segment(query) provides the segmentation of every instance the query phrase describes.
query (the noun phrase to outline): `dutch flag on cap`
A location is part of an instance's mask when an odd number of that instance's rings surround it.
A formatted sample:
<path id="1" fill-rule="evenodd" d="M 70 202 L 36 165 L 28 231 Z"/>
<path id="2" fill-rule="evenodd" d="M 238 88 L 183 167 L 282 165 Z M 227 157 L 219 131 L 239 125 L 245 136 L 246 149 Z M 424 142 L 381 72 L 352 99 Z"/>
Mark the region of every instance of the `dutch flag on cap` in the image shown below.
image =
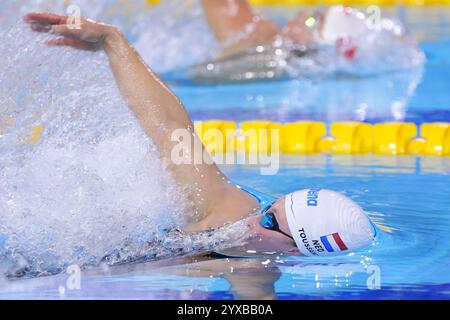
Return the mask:
<path id="1" fill-rule="evenodd" d="M 342 251 L 349 250 L 337 232 L 335 233 L 320 237 L 320 239 L 322 243 L 328 252 Z"/>

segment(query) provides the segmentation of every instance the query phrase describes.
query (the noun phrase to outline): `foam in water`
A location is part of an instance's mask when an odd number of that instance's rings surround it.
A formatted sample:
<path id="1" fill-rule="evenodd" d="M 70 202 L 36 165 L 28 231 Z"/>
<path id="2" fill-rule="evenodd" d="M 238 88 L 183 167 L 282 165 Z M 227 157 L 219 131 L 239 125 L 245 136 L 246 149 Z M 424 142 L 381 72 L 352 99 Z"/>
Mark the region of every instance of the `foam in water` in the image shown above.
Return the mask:
<path id="1" fill-rule="evenodd" d="M 3 5 L 0 14 L 0 25 L 3 30 L 7 30 L 15 24 L 17 20 L 27 13 L 34 11 L 41 12 L 53 12 L 61 14 L 73 13 L 69 10 L 72 6 L 77 6 L 82 16 L 117 26 L 125 33 L 147 63 L 159 72 L 164 72 L 182 68 L 208 59 L 218 46 L 204 18 L 202 8 L 199 0 L 171 0 L 163 1 L 157 5 L 148 5 L 145 0 L 129 0 L 125 1 L 109 0 L 92 1 L 88 0 L 72 0 L 68 1 L 54 0 L 12 0 Z"/>
<path id="2" fill-rule="evenodd" d="M 212 60 L 192 66 L 186 70 L 188 76 L 198 82 L 214 83 L 219 82 L 250 81 L 279 78 L 315 79 L 319 77 L 334 77 L 339 76 L 361 77 L 377 75 L 389 72 L 421 67 L 426 58 L 414 39 L 400 22 L 385 18 L 377 27 L 365 29 L 363 33 L 357 35 L 340 45 L 338 40 L 328 43 L 321 43 L 305 45 L 294 44 L 290 39 L 278 36 L 271 43 L 253 48 L 222 58 Z"/>
<path id="3" fill-rule="evenodd" d="M 8 272 L 23 275 L 45 274 L 59 272 L 66 265 L 76 263 L 81 265 L 96 264 L 105 256 L 118 251 L 122 252 L 114 263 L 149 257 L 165 256 L 174 252 L 187 252 L 201 248 L 211 249 L 224 234 L 203 236 L 179 235 L 175 249 L 163 241 L 155 241 L 156 237 L 163 240 L 165 230 L 182 225 L 189 210 L 184 194 L 175 184 L 164 167 L 152 142 L 144 133 L 120 96 L 104 53 L 78 51 L 71 48 L 54 48 L 44 44 L 47 35 L 34 33 L 21 21 L 9 32 L 2 37 L 0 55 L 5 58 L 0 62 L 0 131 L 0 260 Z"/>

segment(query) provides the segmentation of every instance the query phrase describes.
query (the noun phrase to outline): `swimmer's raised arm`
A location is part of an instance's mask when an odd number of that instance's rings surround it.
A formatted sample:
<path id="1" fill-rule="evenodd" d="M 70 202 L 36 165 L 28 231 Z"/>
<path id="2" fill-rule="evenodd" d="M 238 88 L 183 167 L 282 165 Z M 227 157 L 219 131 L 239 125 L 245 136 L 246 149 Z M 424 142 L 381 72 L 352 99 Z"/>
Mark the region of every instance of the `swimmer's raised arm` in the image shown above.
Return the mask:
<path id="1" fill-rule="evenodd" d="M 172 151 L 178 142 L 172 140 L 172 133 L 179 129 L 185 130 L 201 145 L 200 139 L 195 132 L 192 121 L 182 103 L 143 61 L 121 32 L 111 26 L 84 19 L 81 20 L 81 27 L 77 29 L 68 28 L 67 17 L 53 14 L 31 13 L 24 18 L 37 31 L 51 32 L 61 36 L 48 44 L 70 46 L 78 49 L 91 50 L 104 49 L 109 59 L 117 84 L 129 107 L 136 117 L 143 129 L 156 145 L 161 157 L 166 163 L 177 183 L 190 192 L 190 196 L 194 209 L 202 220 L 190 230 L 197 230 L 219 226 L 228 221 L 235 221 L 252 211 L 255 206 L 255 201 L 244 192 L 232 185 L 213 161 L 204 161 L 200 164 L 194 164 L 192 158 L 189 164 L 176 165 L 172 159 Z M 186 154 L 192 155 L 194 151 L 192 145 L 188 150 L 184 150 Z"/>
<path id="2" fill-rule="evenodd" d="M 248 25 L 252 23 L 258 16 L 252 9 L 248 2 L 245 0 L 203 0 L 202 2 L 205 16 L 207 21 L 211 28 L 216 38 L 220 41 L 224 41 L 233 33 L 241 31 Z"/>
<path id="3" fill-rule="evenodd" d="M 249 3 L 245 0 L 202 0 L 203 8 L 206 19 L 217 40 L 221 42 L 228 41 L 227 46 L 222 55 L 231 54 L 250 47 L 269 42 L 282 30 L 276 23 L 265 18 L 253 11 Z"/>

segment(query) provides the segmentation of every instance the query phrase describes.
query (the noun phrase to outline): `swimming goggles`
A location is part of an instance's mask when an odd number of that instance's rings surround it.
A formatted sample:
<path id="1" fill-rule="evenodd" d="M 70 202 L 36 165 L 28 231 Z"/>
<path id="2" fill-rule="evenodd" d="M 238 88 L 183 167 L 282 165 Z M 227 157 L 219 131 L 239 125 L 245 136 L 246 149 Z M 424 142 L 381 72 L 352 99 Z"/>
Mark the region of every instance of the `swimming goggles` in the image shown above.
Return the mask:
<path id="1" fill-rule="evenodd" d="M 294 240 L 293 237 L 286 233 L 281 230 L 280 230 L 278 222 L 276 219 L 274 214 L 270 212 L 266 212 L 270 209 L 270 205 L 268 208 L 264 210 L 262 219 L 260 221 L 260 225 L 264 228 L 268 230 L 270 230 L 278 232 Z"/>

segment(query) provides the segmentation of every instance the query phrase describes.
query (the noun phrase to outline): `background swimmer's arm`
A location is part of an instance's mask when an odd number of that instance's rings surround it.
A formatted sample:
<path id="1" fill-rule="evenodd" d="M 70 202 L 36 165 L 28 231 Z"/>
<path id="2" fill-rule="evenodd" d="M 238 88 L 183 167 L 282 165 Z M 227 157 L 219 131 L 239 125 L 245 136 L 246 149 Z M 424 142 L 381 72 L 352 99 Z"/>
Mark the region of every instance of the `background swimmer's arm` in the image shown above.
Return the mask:
<path id="1" fill-rule="evenodd" d="M 155 144 L 161 157 L 166 163 L 177 183 L 185 190 L 190 193 L 190 199 L 197 214 L 197 218 L 203 219 L 199 223 L 192 227 L 193 231 L 222 225 L 225 221 L 238 220 L 250 212 L 255 205 L 254 199 L 228 182 L 228 180 L 211 159 L 205 159 L 199 164 L 194 164 L 191 158 L 189 164 L 176 165 L 172 156 L 172 150 L 181 144 L 172 140 L 172 133 L 176 130 L 180 129 L 187 133 L 205 150 L 194 130 L 193 124 L 186 110 L 179 100 L 147 66 L 121 33 L 113 27 L 88 20 L 82 19 L 80 29 L 67 28 L 67 17 L 53 14 L 46 14 L 35 13 L 26 15 L 25 19 L 35 31 L 52 32 L 62 37 L 51 40 L 48 44 L 70 46 L 78 49 L 91 50 L 104 49 L 109 58 L 110 64 L 120 90 L 127 102 L 130 109 L 135 115 L 142 128 Z M 194 155 L 194 149 L 191 142 L 184 150 L 185 154 Z"/>
<path id="2" fill-rule="evenodd" d="M 222 56 L 235 53 L 260 44 L 264 44 L 271 41 L 281 30 L 275 22 L 265 19 L 253 11 L 251 7 L 246 0 L 202 0 L 205 16 L 217 40 L 221 42 L 230 41 L 229 46 L 222 51 Z"/>
<path id="3" fill-rule="evenodd" d="M 251 23 L 257 15 L 252 11 L 251 7 L 246 0 L 203 0 L 202 2 L 206 19 L 218 41 L 225 41 L 231 34 L 244 30 L 245 26 Z"/>

